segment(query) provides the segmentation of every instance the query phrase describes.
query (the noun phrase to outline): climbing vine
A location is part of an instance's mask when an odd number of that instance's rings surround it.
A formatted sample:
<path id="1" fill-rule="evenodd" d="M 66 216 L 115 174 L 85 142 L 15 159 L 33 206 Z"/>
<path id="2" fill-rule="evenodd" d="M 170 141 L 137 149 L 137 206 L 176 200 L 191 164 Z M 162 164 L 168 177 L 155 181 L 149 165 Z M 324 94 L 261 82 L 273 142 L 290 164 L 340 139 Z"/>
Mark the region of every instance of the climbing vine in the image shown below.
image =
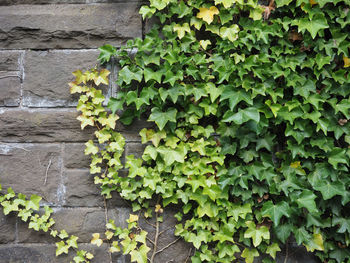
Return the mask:
<path id="1" fill-rule="evenodd" d="M 241 257 L 248 263 L 259 257 L 265 263 L 274 261 L 283 244 L 292 239 L 325 262 L 350 262 L 350 213 L 349 174 L 350 143 L 349 114 L 350 102 L 349 58 L 350 0 L 272 0 L 268 1 L 246 0 L 150 0 L 148 5 L 141 6 L 140 12 L 144 19 L 154 18 L 158 21 L 144 38 L 132 40 L 119 49 L 109 45 L 101 46 L 99 60 L 103 65 L 115 57 L 120 65 L 117 82 L 119 89 L 116 96 L 108 100 L 108 110 L 103 106 L 106 99 L 99 86 L 108 84 L 109 71 L 94 69 L 85 72 L 75 71 L 76 80 L 70 84 L 72 93 L 81 93 L 77 108 L 80 112 L 81 127 L 94 126 L 96 139 L 87 142 L 85 154 L 92 156 L 91 171 L 105 198 L 111 198 L 114 190 L 126 200 L 131 201 L 135 215 L 131 215 L 126 229 L 118 228 L 111 220 L 107 225 L 106 238 L 110 243 L 110 251 L 130 254 L 133 262 L 153 262 L 157 254 L 157 240 L 149 240 L 146 233 L 139 225 L 140 216 L 155 219 L 157 225 L 163 220 L 161 211 L 171 204 L 178 205 L 179 211 L 175 216 L 178 221 L 174 233 L 195 247 L 191 262 L 234 262 Z M 145 147 L 142 157 L 126 156 L 125 165 L 121 161 L 126 140 L 116 129 L 117 124 L 130 125 L 137 119 L 147 119 L 154 127 L 141 129 L 140 135 Z M 95 233 L 92 243 L 99 245 L 104 241 Z M 125 177 L 119 173 L 124 167 L 129 171 Z"/>
<path id="2" fill-rule="evenodd" d="M 82 92 L 78 107 L 81 112 L 82 129 L 87 125 L 95 126 L 98 143 L 88 141 L 86 153 L 92 156 L 91 173 L 96 173 L 95 182 L 101 185 L 102 194 L 109 198 L 111 191 L 118 191 L 123 198 L 132 202 L 135 211 L 141 210 L 149 216 L 171 204 L 179 205 L 175 234 L 196 247 L 191 262 L 231 262 L 240 257 L 251 263 L 259 256 L 263 262 L 273 262 L 281 246 L 291 238 L 319 257 L 324 262 L 349 262 L 350 254 L 349 181 L 350 133 L 348 121 L 350 117 L 349 42 L 350 18 L 349 1 L 309 0 L 273 0 L 263 3 L 253 0 L 187 0 L 151 0 L 149 5 L 142 6 L 140 12 L 144 19 L 154 17 L 159 21 L 143 39 L 132 40 L 118 50 L 110 45 L 101 46 L 100 62 L 106 63 L 115 56 L 120 64 L 117 83 L 120 88 L 115 98 L 110 98 L 108 102 L 109 114 L 101 107 L 104 98 L 100 90 L 85 86 L 89 81 L 90 72 L 75 72 L 77 79 L 72 85 L 72 92 Z M 127 176 L 119 176 L 118 172 L 123 166 L 120 160 L 125 142 L 121 134 L 115 131 L 116 120 L 127 126 L 140 117 L 154 123 L 154 127 L 141 129 L 140 136 L 146 146 L 141 159 L 131 155 L 126 157 Z M 132 261 L 146 262 L 149 249 L 145 241 L 138 244 L 137 235 L 130 236 L 123 253 L 135 252 Z M 154 209 L 150 204 L 155 199 L 159 200 Z M 104 70 L 98 74 L 106 77 L 108 72 Z"/>

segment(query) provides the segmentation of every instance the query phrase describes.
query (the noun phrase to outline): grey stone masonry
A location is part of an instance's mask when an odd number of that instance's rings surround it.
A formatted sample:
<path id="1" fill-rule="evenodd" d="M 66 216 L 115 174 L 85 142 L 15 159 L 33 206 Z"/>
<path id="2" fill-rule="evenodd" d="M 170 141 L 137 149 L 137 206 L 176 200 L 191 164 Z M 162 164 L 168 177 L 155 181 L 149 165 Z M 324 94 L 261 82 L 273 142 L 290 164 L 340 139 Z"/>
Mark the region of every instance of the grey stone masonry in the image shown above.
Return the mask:
<path id="1" fill-rule="evenodd" d="M 124 43 L 128 39 L 136 37 L 141 37 L 142 31 L 141 19 L 138 13 L 139 4 L 134 2 L 126 3 L 115 3 L 92 5 L 72 4 L 50 5 L 26 5 L 4 6 L 0 7 L 0 47 L 8 49 L 34 49 L 89 48 L 96 48 L 104 44 L 108 43 L 119 46 Z"/>
<path id="2" fill-rule="evenodd" d="M 21 97 L 21 82 L 23 77 L 21 72 L 23 52 L 13 51 L 0 51 L 0 106 L 6 106 L 10 107 L 15 106 L 19 106 Z"/>
<path id="3" fill-rule="evenodd" d="M 78 96 L 72 96 L 69 91 L 68 83 L 74 80 L 72 73 L 78 69 L 82 70 L 87 70 L 96 66 L 97 62 L 98 52 L 94 50 L 58 50 L 54 51 L 27 51 L 24 57 L 25 77 L 23 84 L 23 106 L 32 107 L 56 107 L 75 106 Z M 109 93 L 106 86 L 105 90 L 105 94 Z"/>

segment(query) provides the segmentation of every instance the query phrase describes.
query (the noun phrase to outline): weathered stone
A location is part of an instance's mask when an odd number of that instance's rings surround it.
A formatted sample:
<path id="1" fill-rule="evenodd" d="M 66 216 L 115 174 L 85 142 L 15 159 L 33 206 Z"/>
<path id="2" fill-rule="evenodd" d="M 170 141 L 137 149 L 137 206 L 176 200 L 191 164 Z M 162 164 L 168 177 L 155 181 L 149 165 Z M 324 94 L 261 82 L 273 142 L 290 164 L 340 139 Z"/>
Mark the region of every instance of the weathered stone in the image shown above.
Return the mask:
<path id="1" fill-rule="evenodd" d="M 0 51 L 0 71 L 20 71 L 20 57 L 22 52 L 16 51 L 11 51 L 8 50 L 4 51 Z"/>
<path id="2" fill-rule="evenodd" d="M 141 158 L 143 154 L 144 150 L 146 146 L 145 144 L 131 142 L 126 144 L 125 154 L 126 156 L 131 155 L 131 154 L 135 156 L 135 158 Z"/>
<path id="3" fill-rule="evenodd" d="M 66 50 L 64 51 L 32 51 L 26 52 L 24 62 L 25 79 L 23 85 L 23 105 L 30 107 L 43 107 L 72 106 L 76 105 L 79 95 L 71 95 L 68 83 L 74 80 L 72 72 L 78 69 L 83 71 L 94 67 L 97 63 L 98 51 L 72 51 Z M 105 95 L 108 91 L 106 86 L 104 90 Z"/>
<path id="4" fill-rule="evenodd" d="M 304 246 L 299 246 L 296 244 L 288 244 L 288 249 L 287 251 L 286 247 L 282 248 L 282 251 L 277 253 L 276 258 L 276 263 L 293 263 L 297 262 L 304 263 L 321 263 L 321 261 L 315 256 L 311 253 L 306 250 Z"/>
<path id="5" fill-rule="evenodd" d="M 90 156 L 84 154 L 85 149 L 85 145 L 82 143 L 66 143 L 64 147 L 64 166 L 67 168 L 79 168 L 77 169 L 85 168 L 89 168 L 89 165 L 91 160 Z"/>
<path id="6" fill-rule="evenodd" d="M 0 245 L 0 263 L 24 263 L 22 262 L 31 263 L 66 263 L 71 261 L 75 255 L 75 251 L 72 249 L 70 250 L 68 255 L 63 254 L 57 257 L 55 255 L 56 248 L 55 244 L 18 244 L 14 245 Z M 100 248 L 94 245 L 88 244 L 79 244 L 79 249 L 82 249 L 88 251 L 94 255 L 94 259 L 90 262 L 95 263 L 110 262 L 110 257 L 108 252 L 108 248 L 107 244 L 103 244 Z M 113 262 L 123 262 L 121 255 Z"/>
<path id="7" fill-rule="evenodd" d="M 15 5 L 22 4 L 20 5 L 27 4 L 82 4 L 101 3 L 110 3 L 129 2 L 146 2 L 143 0 L 95 0 L 0 0 L 0 5 Z"/>
<path id="8" fill-rule="evenodd" d="M 6 72 L 4 73 L 0 73 L 0 106 L 19 106 L 21 94 L 20 93 L 20 78 L 14 75 L 18 73 L 13 74 L 13 72 Z"/>
<path id="9" fill-rule="evenodd" d="M 7 142 L 47 142 L 84 141 L 84 142 L 93 137 L 93 129 L 86 128 L 83 132 L 80 128 L 80 123 L 76 118 L 78 114 L 75 109 L 69 110 L 19 110 L 0 110 L 0 136 L 2 141 Z"/>
<path id="10" fill-rule="evenodd" d="M 15 216 L 11 214 L 6 216 L 0 211 L 0 244 L 4 244 L 12 242 L 14 242 L 16 237 L 15 233 L 16 229 L 15 230 L 16 224 L 16 220 Z"/>
<path id="11" fill-rule="evenodd" d="M 63 190 L 60 185 L 61 183 L 61 166 L 62 160 L 60 156 L 61 148 L 58 144 L 7 144 L 0 143 L 0 152 L 1 156 L 0 161 L 0 180 L 4 189 L 12 187 L 15 192 L 23 193 L 27 195 L 36 194 L 42 196 L 44 201 L 51 203 L 56 205 L 60 203 L 63 197 Z"/>
<path id="12" fill-rule="evenodd" d="M 101 195 L 99 186 L 94 184 L 94 176 L 90 174 L 88 170 L 87 171 L 75 170 L 68 170 L 64 172 L 65 196 L 65 206 L 74 207 L 103 207 L 104 203 L 103 197 Z"/>
<path id="13" fill-rule="evenodd" d="M 136 2 L 130 2 L 128 3 L 121 3 L 89 5 L 85 4 L 37 5 L 28 5 L 6 6 L 1 7 L 0 12 L 0 48 L 13 49 L 83 48 L 96 48 L 106 43 L 118 46 L 126 42 L 126 40 L 137 37 L 141 37 L 142 33 L 142 28 L 141 17 L 138 13 L 140 4 Z"/>
<path id="14" fill-rule="evenodd" d="M 2 142 L 85 142 L 90 139 L 93 139 L 94 128 L 89 127 L 85 128 L 82 132 L 79 121 L 75 119 L 79 114 L 75 109 L 53 110 L 45 110 L 41 109 L 29 110 L 14 109 L 10 110 L 0 110 L 0 137 Z M 144 127 L 151 127 L 151 122 L 135 121 L 134 125 L 124 126 L 117 122 L 116 131 L 123 133 L 127 141 L 140 141 L 140 137 L 137 133 Z"/>

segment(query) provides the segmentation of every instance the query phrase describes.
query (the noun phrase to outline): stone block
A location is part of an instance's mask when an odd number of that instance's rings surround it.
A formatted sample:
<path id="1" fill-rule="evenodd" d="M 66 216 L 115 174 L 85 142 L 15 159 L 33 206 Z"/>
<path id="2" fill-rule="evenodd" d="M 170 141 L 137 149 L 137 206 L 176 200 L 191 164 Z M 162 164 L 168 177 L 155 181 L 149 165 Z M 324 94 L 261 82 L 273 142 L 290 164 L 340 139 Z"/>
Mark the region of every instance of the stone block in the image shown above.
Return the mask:
<path id="1" fill-rule="evenodd" d="M 54 144 L 6 144 L 0 143 L 0 152 L 1 156 L 0 161 L 0 182 L 4 189 L 12 187 L 15 192 L 25 194 L 29 196 L 32 194 L 36 194 L 43 197 L 43 201 L 56 205 L 62 201 L 64 189 L 61 188 L 61 168 L 62 160 L 60 156 L 61 149 L 60 145 Z"/>
<path id="2" fill-rule="evenodd" d="M 80 114 L 74 109 L 65 109 L 61 110 L 55 109 L 50 110 L 42 109 L 29 110 L 15 109 L 0 109 L 0 137 L 2 142 L 85 142 L 94 138 L 94 129 L 90 127 L 86 127 L 83 131 L 80 127 L 80 122 L 75 118 Z M 116 131 L 123 133 L 127 141 L 133 142 L 140 141 L 140 137 L 137 133 L 144 127 L 150 127 L 153 125 L 149 122 L 141 121 L 136 121 L 131 126 L 123 126 L 119 121 L 116 126 Z"/>
<path id="3" fill-rule="evenodd" d="M 142 35 L 142 28 L 141 17 L 138 13 L 140 4 L 136 2 L 129 2 L 125 3 L 106 3 L 90 5 L 86 4 L 34 5 L 15 5 L 1 7 L 0 12 L 0 49 L 49 49 L 72 48 L 96 48 L 107 43 L 117 46 L 119 46 L 128 40 Z"/>
<path id="4" fill-rule="evenodd" d="M 75 118 L 80 114 L 75 110 L 16 110 L 18 109 L 10 110 L 0 110 L 0 133 L 1 141 L 6 142 L 66 142 L 84 141 L 84 142 L 93 137 L 93 128 L 86 128 L 82 132 L 79 121 Z"/>
<path id="5" fill-rule="evenodd" d="M 64 172 L 65 197 L 65 206 L 74 207 L 104 207 L 104 200 L 100 193 L 100 187 L 94 184 L 94 176 L 90 174 L 88 170 L 84 171 L 85 170 L 68 170 Z"/>
<path id="6" fill-rule="evenodd" d="M 130 142 L 126 144 L 125 154 L 126 156 L 131 155 L 131 154 L 135 156 L 135 158 L 141 158 L 143 154 L 144 150 L 146 146 L 146 144 L 137 143 L 131 142 Z"/>
<path id="7" fill-rule="evenodd" d="M 64 150 L 64 166 L 67 168 L 71 168 L 69 169 L 76 168 L 80 169 L 83 168 L 89 168 L 90 163 L 91 159 L 90 156 L 84 154 L 85 149 L 85 145 L 82 143 L 65 143 Z"/>
<path id="8" fill-rule="evenodd" d="M 15 215 L 11 214 L 6 216 L 0 210 L 0 244 L 4 244 L 14 242 L 16 238 L 16 234 L 15 236 L 16 230 L 16 219 Z"/>
<path id="9" fill-rule="evenodd" d="M 78 94 L 71 95 L 68 83 L 74 80 L 72 72 L 79 69 L 83 71 L 94 67 L 97 63 L 97 59 L 99 52 L 90 50 L 76 51 L 64 50 L 66 51 L 30 51 L 26 52 L 24 60 L 24 67 L 25 77 L 23 85 L 23 105 L 29 107 L 52 107 L 75 106 L 79 97 Z M 105 95 L 109 90 L 105 86 L 104 91 Z"/>
<path id="10" fill-rule="evenodd" d="M 20 71 L 20 64 L 21 53 L 23 52 L 15 51 L 11 51 L 7 50 L 5 51 L 0 51 L 0 71 Z"/>
<path id="11" fill-rule="evenodd" d="M 15 76 L 17 75 L 17 73 L 13 74 L 12 72 L 7 72 L 1 73 L 0 71 L 0 106 L 9 106 L 7 107 L 19 106 L 20 102 L 21 93 L 20 88 L 20 80 L 19 76 Z"/>

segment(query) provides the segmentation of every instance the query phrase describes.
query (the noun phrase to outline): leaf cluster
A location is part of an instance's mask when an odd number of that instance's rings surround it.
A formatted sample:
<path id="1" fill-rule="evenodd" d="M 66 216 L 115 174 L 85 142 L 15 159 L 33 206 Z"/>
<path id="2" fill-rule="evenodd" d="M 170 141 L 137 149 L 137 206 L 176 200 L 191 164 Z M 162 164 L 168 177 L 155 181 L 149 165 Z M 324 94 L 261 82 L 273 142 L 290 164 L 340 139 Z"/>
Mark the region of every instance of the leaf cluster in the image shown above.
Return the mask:
<path id="1" fill-rule="evenodd" d="M 350 116 L 349 43 L 350 20 L 349 1 L 311 0 L 272 0 L 263 5 L 255 0 L 187 0 L 151 0 L 149 4 L 141 7 L 140 12 L 144 19 L 154 17 L 160 22 L 143 38 L 130 41 L 120 50 L 108 45 L 101 47 L 100 61 L 105 64 L 115 55 L 120 65 L 117 83 L 120 88 L 116 97 L 107 102 L 112 113 L 102 110 L 103 95 L 85 83 L 99 85 L 108 73 L 97 73 L 92 77 L 89 72 L 76 74 L 77 80 L 72 86 L 73 91 L 82 92 L 78 107 L 82 114 L 79 118 L 83 129 L 86 125 L 97 126 L 96 137 L 100 145 L 88 141 L 86 153 L 92 155 L 91 173 L 98 173 L 94 181 L 102 186 L 102 194 L 109 198 L 115 189 L 125 199 L 133 202 L 134 211 L 144 209 L 149 215 L 151 201 L 160 196 L 163 208 L 174 203 L 182 208 L 176 216 L 179 222 L 174 233 L 197 248 L 191 262 L 232 262 L 240 256 L 250 263 L 260 256 L 264 262 L 273 262 L 280 247 L 292 238 L 326 262 L 347 262 L 350 256 L 349 173 Z M 129 125 L 137 118 L 145 118 L 154 124 L 154 128 L 140 130 L 141 141 L 147 145 L 141 159 L 128 155 L 124 166 L 119 161 L 125 144 L 123 137 L 113 130 L 119 113 L 122 124 Z M 117 171 L 124 167 L 129 171 L 126 176 L 120 176 Z"/>
<path id="2" fill-rule="evenodd" d="M 54 238 L 58 238 L 62 241 L 56 242 L 56 256 L 63 254 L 68 254 L 70 249 L 74 249 L 76 251 L 76 255 L 73 259 L 74 263 L 89 263 L 94 256 L 90 253 L 84 250 L 78 250 L 77 237 L 73 235 L 69 235 L 65 230 L 57 231 L 54 227 L 55 222 L 51 215 L 54 211 L 49 206 L 45 206 L 41 210 L 40 202 L 43 198 L 37 195 L 31 195 L 29 199 L 28 197 L 22 193 L 16 194 L 12 188 L 8 188 L 6 193 L 0 193 L 0 204 L 2 207 L 4 215 L 7 215 L 11 213 L 17 213 L 17 217 L 23 221 L 28 223 L 28 227 L 36 231 L 42 231 L 48 233 Z M 0 192 L 2 189 L 0 183 Z"/>

